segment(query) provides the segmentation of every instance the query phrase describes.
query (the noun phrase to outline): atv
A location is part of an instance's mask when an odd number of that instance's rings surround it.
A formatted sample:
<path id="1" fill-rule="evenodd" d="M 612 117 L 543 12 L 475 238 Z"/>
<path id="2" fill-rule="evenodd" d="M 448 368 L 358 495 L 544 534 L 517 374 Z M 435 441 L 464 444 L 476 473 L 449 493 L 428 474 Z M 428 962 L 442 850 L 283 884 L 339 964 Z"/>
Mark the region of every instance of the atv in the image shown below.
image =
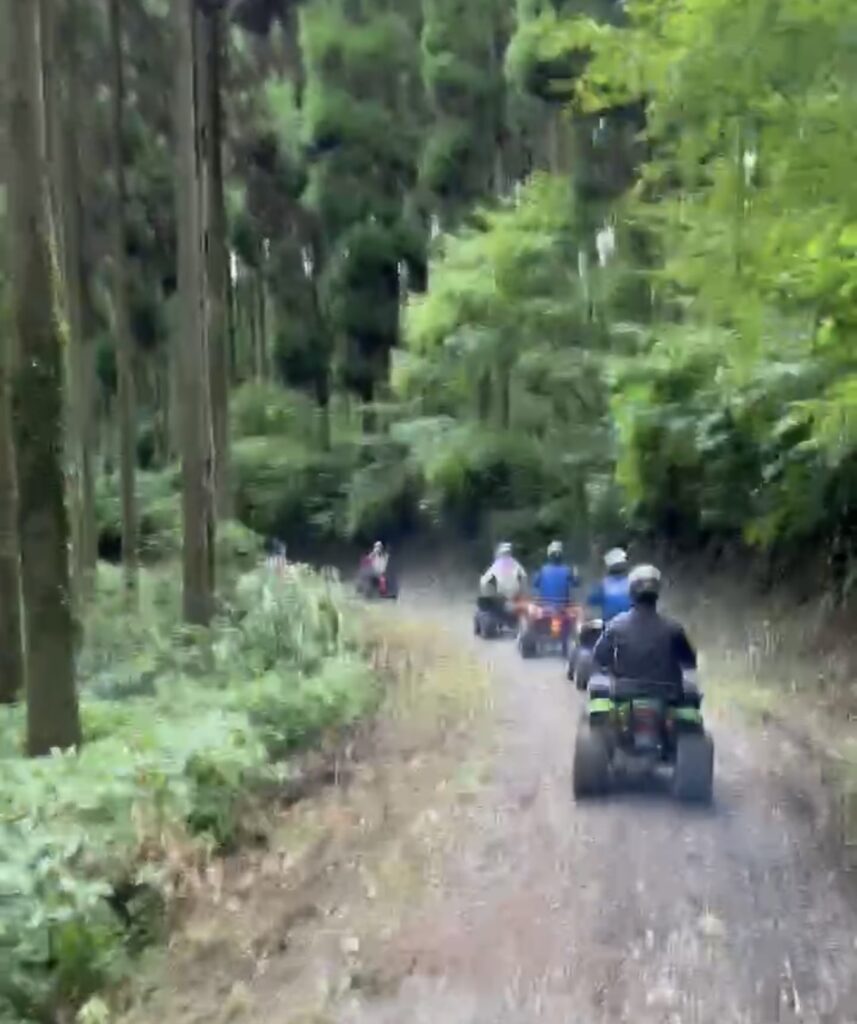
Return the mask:
<path id="1" fill-rule="evenodd" d="M 398 583 L 394 576 L 388 572 L 378 575 L 366 570 L 361 570 L 357 577 L 356 588 L 359 595 L 367 599 L 381 599 L 396 600 L 398 596 Z"/>
<path id="2" fill-rule="evenodd" d="M 558 653 L 564 658 L 568 657 L 570 645 L 576 638 L 579 619 L 579 610 L 576 606 L 570 605 L 561 607 L 534 602 L 523 607 L 519 620 L 517 643 L 519 652 L 523 658 L 528 659 L 548 653 Z"/>
<path id="3" fill-rule="evenodd" d="M 685 802 L 708 803 L 712 800 L 714 753 L 713 740 L 705 729 L 701 708 L 701 697 L 691 677 L 681 691 L 673 684 L 643 682 L 596 675 L 590 681 L 587 701 L 576 739 L 573 770 L 573 789 L 576 800 L 607 794 L 614 777 L 633 765 L 653 772 L 665 767 L 672 771 L 672 791 L 677 798 Z"/>
<path id="4" fill-rule="evenodd" d="M 583 622 L 576 638 L 570 645 L 567 664 L 567 679 L 574 682 L 578 690 L 585 690 L 593 671 L 593 665 L 594 649 L 604 630 L 604 623 L 602 619 L 594 619 Z"/>
<path id="5" fill-rule="evenodd" d="M 508 632 L 513 632 L 517 629 L 519 612 L 516 603 L 498 594 L 479 595 L 477 599 L 477 609 L 474 616 L 474 635 L 489 639 L 497 638 Z"/>

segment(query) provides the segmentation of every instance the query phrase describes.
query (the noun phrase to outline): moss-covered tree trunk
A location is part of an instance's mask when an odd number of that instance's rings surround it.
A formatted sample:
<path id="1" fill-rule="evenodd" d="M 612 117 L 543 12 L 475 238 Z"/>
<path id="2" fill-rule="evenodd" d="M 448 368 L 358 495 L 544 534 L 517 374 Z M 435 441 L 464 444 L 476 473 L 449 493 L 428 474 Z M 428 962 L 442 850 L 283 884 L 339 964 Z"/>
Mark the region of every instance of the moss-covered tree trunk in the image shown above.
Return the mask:
<path id="1" fill-rule="evenodd" d="M 136 591 L 138 550 L 135 472 L 136 458 L 136 402 L 133 346 L 130 325 L 125 225 L 127 194 L 122 140 L 125 96 L 124 72 L 122 48 L 122 23 L 121 0 L 110 0 L 111 75 L 112 89 L 111 122 L 111 158 L 114 182 L 113 236 L 113 296 L 118 395 L 120 485 L 122 530 L 122 558 L 126 587 L 130 595 Z"/>
<path id="2" fill-rule="evenodd" d="M 225 42 L 220 11 L 216 9 L 209 16 L 202 18 L 201 59 L 204 75 L 203 153 L 205 161 L 205 242 L 207 286 L 206 321 L 210 377 L 210 394 L 213 447 L 215 510 L 219 519 L 227 519 L 231 512 L 229 464 L 228 386 L 229 382 L 229 277 L 223 171 L 223 113 L 221 89 Z"/>
<path id="3" fill-rule="evenodd" d="M 209 400 L 210 389 L 205 346 L 201 232 L 200 143 L 197 80 L 197 20 L 193 0 L 173 0 L 176 49 L 175 141 L 177 154 L 176 198 L 177 202 L 179 317 L 180 409 L 180 428 L 182 464 L 183 566 L 183 611 L 186 622 L 205 625 L 211 618 L 213 602 L 212 546 L 214 542 L 210 479 L 211 466 Z"/>
<path id="4" fill-rule="evenodd" d="M 10 264 L 12 322 L 19 354 L 13 373 L 13 426 L 19 486 L 18 516 L 24 613 L 27 710 L 27 748 L 30 755 L 44 755 L 56 747 L 65 748 L 78 744 L 81 736 L 74 672 L 72 609 L 69 589 L 68 534 L 62 466 L 62 356 L 48 216 L 48 176 L 43 146 L 43 112 L 39 47 L 39 5 L 8 0 L 0 35 L 7 37 L 10 91 L 9 176 Z"/>

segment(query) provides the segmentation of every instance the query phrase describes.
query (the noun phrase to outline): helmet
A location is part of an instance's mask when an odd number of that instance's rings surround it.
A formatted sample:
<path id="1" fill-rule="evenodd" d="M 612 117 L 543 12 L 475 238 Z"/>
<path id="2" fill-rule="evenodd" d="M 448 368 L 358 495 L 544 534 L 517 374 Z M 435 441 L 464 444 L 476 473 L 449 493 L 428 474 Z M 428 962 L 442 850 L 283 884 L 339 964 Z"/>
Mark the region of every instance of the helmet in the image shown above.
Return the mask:
<path id="1" fill-rule="evenodd" d="M 606 553 L 604 557 L 604 562 L 608 571 L 614 571 L 626 567 L 628 560 L 628 556 L 624 549 L 620 548 L 613 548 Z"/>
<path id="2" fill-rule="evenodd" d="M 642 598 L 657 599 L 660 593 L 661 585 L 661 572 L 653 565 L 641 565 L 634 568 L 629 576 L 629 586 L 632 599 L 636 601 Z"/>
<path id="3" fill-rule="evenodd" d="M 373 553 L 381 553 L 384 549 L 384 544 L 380 541 L 376 541 L 373 545 Z"/>
<path id="4" fill-rule="evenodd" d="M 507 542 L 502 542 L 497 545 L 496 554 L 496 558 L 511 556 L 513 551 L 513 547 L 511 543 Z"/>
<path id="5" fill-rule="evenodd" d="M 563 554 L 563 545 L 561 541 L 555 540 L 548 545 L 547 551 L 548 559 L 557 560 L 561 558 Z"/>

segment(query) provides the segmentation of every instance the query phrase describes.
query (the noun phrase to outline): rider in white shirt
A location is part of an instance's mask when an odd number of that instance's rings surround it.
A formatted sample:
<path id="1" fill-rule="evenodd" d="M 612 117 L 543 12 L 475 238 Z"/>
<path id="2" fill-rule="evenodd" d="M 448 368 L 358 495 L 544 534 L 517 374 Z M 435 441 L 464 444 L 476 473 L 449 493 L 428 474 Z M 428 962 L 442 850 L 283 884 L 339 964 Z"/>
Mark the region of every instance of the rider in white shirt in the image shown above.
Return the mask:
<path id="1" fill-rule="evenodd" d="M 485 591 L 493 585 L 497 593 L 511 600 L 515 599 L 523 593 L 526 583 L 527 576 L 525 570 L 514 557 L 511 543 L 505 542 L 499 545 L 496 552 L 495 560 L 482 576 L 480 582 L 481 589 Z"/>

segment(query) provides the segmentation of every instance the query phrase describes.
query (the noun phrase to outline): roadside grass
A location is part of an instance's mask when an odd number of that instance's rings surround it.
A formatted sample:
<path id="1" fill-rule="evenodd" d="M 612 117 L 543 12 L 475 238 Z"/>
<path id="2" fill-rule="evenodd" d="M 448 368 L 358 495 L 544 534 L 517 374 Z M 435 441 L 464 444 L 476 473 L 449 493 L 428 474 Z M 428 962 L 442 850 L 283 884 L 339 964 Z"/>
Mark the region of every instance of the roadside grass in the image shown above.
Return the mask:
<path id="1" fill-rule="evenodd" d="M 703 595 L 680 584 L 670 595 L 670 610 L 687 625 L 701 652 L 701 669 L 708 706 L 720 717 L 738 712 L 752 727 L 771 731 L 788 741 L 796 752 L 799 773 L 806 783 L 811 777 L 820 780 L 819 792 L 814 794 L 817 816 L 849 868 L 857 866 L 857 740 L 853 734 L 857 714 L 857 652 L 824 598 L 798 609 L 784 600 L 763 602 L 752 598 L 738 581 L 714 578 L 706 581 Z"/>
<path id="2" fill-rule="evenodd" d="M 140 951 L 165 939 L 177 908 L 199 888 L 220 851 L 237 848 L 251 836 L 259 800 L 276 800 L 299 783 L 301 753 L 310 749 L 325 750 L 336 736 L 346 736 L 376 708 L 382 695 L 378 676 L 366 661 L 366 643 L 356 622 L 344 613 L 346 599 L 335 581 L 298 566 L 283 578 L 259 569 L 243 574 L 210 630 L 189 630 L 179 625 L 175 570 L 143 571 L 137 609 L 123 609 L 119 571 L 103 566 L 79 662 L 85 744 L 82 750 L 33 761 L 19 755 L 23 712 L 18 708 L 0 711 L 0 1017 L 2 1024 L 68 1020 L 98 993 L 120 989 L 134 970 Z"/>

